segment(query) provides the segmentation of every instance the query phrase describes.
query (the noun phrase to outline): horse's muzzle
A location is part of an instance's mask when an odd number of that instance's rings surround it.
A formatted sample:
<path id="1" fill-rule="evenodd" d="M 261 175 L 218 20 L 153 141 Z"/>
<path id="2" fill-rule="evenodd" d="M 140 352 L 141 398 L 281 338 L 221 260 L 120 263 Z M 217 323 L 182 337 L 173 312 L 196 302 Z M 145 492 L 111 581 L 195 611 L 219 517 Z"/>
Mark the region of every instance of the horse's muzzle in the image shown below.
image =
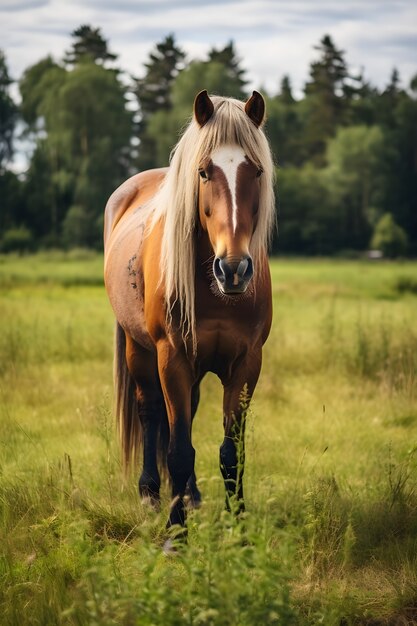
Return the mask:
<path id="1" fill-rule="evenodd" d="M 213 272 L 221 291 L 226 294 L 231 295 L 236 294 L 240 294 L 245 292 L 253 275 L 253 264 L 251 256 L 247 255 L 237 259 L 224 257 L 216 257 L 213 264 Z"/>

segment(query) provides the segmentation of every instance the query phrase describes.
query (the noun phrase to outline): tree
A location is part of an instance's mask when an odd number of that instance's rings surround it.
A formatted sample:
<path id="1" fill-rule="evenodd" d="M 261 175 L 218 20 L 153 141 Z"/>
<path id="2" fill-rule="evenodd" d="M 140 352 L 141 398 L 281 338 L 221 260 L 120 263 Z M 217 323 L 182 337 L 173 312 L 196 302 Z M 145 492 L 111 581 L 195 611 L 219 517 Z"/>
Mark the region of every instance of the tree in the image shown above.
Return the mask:
<path id="1" fill-rule="evenodd" d="M 63 123 L 63 113 L 59 104 L 60 92 L 68 78 L 68 71 L 50 57 L 46 57 L 25 71 L 19 85 L 22 99 L 21 108 L 23 120 L 27 123 L 35 148 L 25 182 L 26 201 L 26 218 L 38 242 L 47 242 L 55 246 L 59 244 L 59 234 L 60 226 L 70 202 L 73 183 L 72 171 L 67 171 L 65 161 L 67 148 L 64 139 L 68 132 Z M 61 183 L 66 180 L 66 187 Z"/>
<path id="2" fill-rule="evenodd" d="M 191 62 L 188 68 L 182 71 L 177 77 L 173 84 L 171 93 L 172 107 L 171 111 L 158 111 L 151 117 L 148 127 L 148 133 L 154 143 L 153 167 L 167 165 L 170 152 L 178 140 L 180 132 L 184 125 L 190 118 L 192 111 L 192 104 L 197 93 L 203 89 L 207 89 L 212 94 L 219 94 L 231 97 L 240 97 L 240 83 L 231 81 L 229 72 L 223 64 L 216 61 Z"/>
<path id="3" fill-rule="evenodd" d="M 84 208 L 79 206 L 74 205 L 69 208 L 62 225 L 62 237 L 64 245 L 69 248 L 80 247 L 85 247 L 91 244 L 91 226 L 89 222 L 89 217 Z"/>
<path id="4" fill-rule="evenodd" d="M 208 54 L 208 62 L 220 63 L 224 68 L 233 87 L 233 91 L 237 99 L 244 99 L 246 96 L 246 86 L 248 81 L 244 77 L 246 71 L 240 65 L 241 61 L 237 56 L 235 49 L 234 43 L 232 40 L 223 48 L 217 49 L 215 48 L 211 48 Z M 221 95 L 226 95 L 226 93 L 221 93 Z"/>
<path id="5" fill-rule="evenodd" d="M 356 97 L 351 100 L 350 105 L 350 113 L 348 121 L 350 125 L 364 125 L 380 124 L 380 120 L 376 116 L 377 103 L 380 98 L 380 94 L 377 88 L 375 87 L 361 75 L 358 82 Z"/>
<path id="6" fill-rule="evenodd" d="M 178 140 L 181 130 L 191 117 L 193 100 L 198 90 L 207 89 L 210 93 L 245 99 L 245 73 L 233 43 L 211 48 L 205 60 L 186 62 L 184 53 L 171 34 L 153 47 L 141 78 L 134 80 L 133 89 L 138 106 L 134 113 L 128 110 L 126 89 L 110 64 L 115 59 L 99 29 L 84 25 L 72 32 L 72 46 L 64 62 L 46 57 L 27 69 L 20 82 L 22 100 L 19 113 L 26 125 L 25 130 L 35 147 L 24 179 L 7 170 L 6 165 L 12 154 L 12 127 L 17 115 L 9 94 L 10 81 L 4 56 L 0 55 L 0 179 L 0 239 L 10 230 L 10 246 L 25 238 L 25 226 L 36 243 L 59 245 L 99 245 L 104 204 L 111 191 L 132 172 L 132 163 L 142 169 L 168 164 L 170 151 Z M 394 68 L 382 92 L 361 77 L 352 78 L 343 53 L 326 34 L 315 49 L 319 55 L 312 61 L 304 98 L 294 98 L 290 76 L 283 76 L 276 95 L 266 96 L 268 112 L 266 130 L 279 166 L 277 195 L 280 202 L 280 233 L 277 250 L 293 253 L 325 254 L 348 248 L 363 249 L 369 244 L 370 236 L 381 216 L 390 212 L 394 223 L 407 234 L 409 253 L 417 254 L 417 76 L 403 89 L 398 71 Z M 139 139 L 139 151 L 132 141 L 133 129 Z"/>
<path id="7" fill-rule="evenodd" d="M 345 128 L 340 128 L 335 137 L 328 142 L 326 157 L 328 165 L 323 172 L 325 182 L 338 218 L 338 230 L 343 248 L 362 249 L 368 244 L 371 227 L 379 217 L 380 213 L 381 198 L 384 192 L 385 178 L 386 173 L 383 159 L 385 139 L 383 132 L 378 126 L 369 127 L 365 126 L 353 126 Z"/>
<path id="8" fill-rule="evenodd" d="M 5 165 L 12 159 L 13 153 L 13 137 L 17 116 L 17 108 L 9 94 L 9 88 L 12 82 L 8 70 L 4 53 L 0 49 L 0 176 L 3 171 Z"/>
<path id="9" fill-rule="evenodd" d="M 326 34 L 315 49 L 319 51 L 321 57 L 310 65 L 310 78 L 305 87 L 305 140 L 310 156 L 320 165 L 324 164 L 323 158 L 327 139 L 334 135 L 338 126 L 344 123 L 346 113 L 353 95 L 356 90 L 352 83 L 353 78 L 349 74 L 343 51 L 336 48 L 330 36 Z"/>
<path id="10" fill-rule="evenodd" d="M 169 111 L 172 107 L 170 94 L 171 86 L 174 80 L 183 67 L 185 59 L 185 54 L 183 50 L 176 45 L 174 35 L 170 34 L 157 44 L 149 56 L 149 61 L 145 63 L 146 73 L 144 77 L 139 79 L 135 79 L 135 92 L 139 103 L 142 120 L 146 120 L 155 112 L 159 110 Z"/>
<path id="11" fill-rule="evenodd" d="M 398 70 L 394 68 L 391 73 L 389 81 L 385 89 L 378 96 L 374 101 L 374 118 L 376 123 L 388 129 L 395 130 L 396 126 L 395 111 L 400 102 L 407 97 L 403 89 L 400 88 L 400 78 Z"/>
<path id="12" fill-rule="evenodd" d="M 89 233 L 87 238 L 90 245 L 99 242 L 102 236 L 97 231 L 97 218 L 102 212 L 108 196 L 129 173 L 129 146 L 132 130 L 132 114 L 126 109 L 125 90 L 116 73 L 86 59 L 69 71 L 48 60 L 27 70 L 22 81 L 22 104 L 27 118 L 31 123 L 37 146 L 26 184 L 35 188 L 33 199 L 29 201 L 28 211 L 34 219 L 39 236 L 45 237 L 47 231 L 57 243 L 61 226 L 69 207 L 75 205 L 82 207 L 89 218 Z M 38 179 L 42 179 L 47 171 L 46 180 L 38 194 Z"/>
<path id="13" fill-rule="evenodd" d="M 276 96 L 272 98 L 267 97 L 267 114 L 266 131 L 270 141 L 273 152 L 280 166 L 283 167 L 290 165 L 302 165 L 305 155 L 302 120 L 300 116 L 300 109 L 292 94 L 291 82 L 289 76 L 284 76 L 281 82 L 280 90 Z"/>
<path id="14" fill-rule="evenodd" d="M 62 158 L 63 170 L 73 176 L 73 203 L 83 208 L 90 219 L 91 229 L 89 243 L 94 245 L 102 236 L 96 232 L 96 220 L 103 210 L 107 199 L 113 190 L 127 175 L 129 145 L 132 128 L 132 115 L 126 108 L 124 89 L 115 73 L 90 62 L 79 65 L 67 75 L 67 79 L 60 89 L 57 103 L 61 115 L 51 119 L 50 142 L 55 145 Z"/>
<path id="15" fill-rule="evenodd" d="M 0 237 L 8 230 L 19 224 L 24 203 L 22 195 L 22 186 L 20 181 L 16 175 L 11 171 L 7 169 L 8 163 L 12 160 L 13 154 L 13 138 L 18 114 L 18 110 L 9 93 L 9 88 L 12 83 L 12 79 L 10 78 L 4 53 L 0 49 L 0 202 L 1 206 L 0 215 Z"/>
<path id="16" fill-rule="evenodd" d="M 30 252 L 33 248 L 33 239 L 30 230 L 24 226 L 12 228 L 6 231 L 0 239 L 0 250 L 3 252 Z"/>
<path id="17" fill-rule="evenodd" d="M 59 227 L 71 200 L 71 193 L 70 188 L 64 190 L 56 185 L 56 180 L 53 169 L 53 162 L 47 140 L 39 140 L 33 154 L 24 184 L 25 206 L 25 211 L 22 222 L 30 227 L 37 244 L 50 244 L 56 247 L 59 243 Z"/>
<path id="18" fill-rule="evenodd" d="M 25 207 L 26 201 L 22 189 L 23 185 L 16 174 L 8 169 L 4 169 L 0 174 L 0 235 L 9 229 L 24 223 L 25 219 Z"/>
<path id="19" fill-rule="evenodd" d="M 372 249 L 381 250 L 386 257 L 393 258 L 404 255 L 407 250 L 408 241 L 406 233 L 395 221 L 391 213 L 385 213 L 380 219 L 376 225 L 372 239 L 370 244 Z"/>
<path id="20" fill-rule="evenodd" d="M 59 116 L 59 111 L 56 105 L 56 100 L 60 87 L 66 81 L 67 71 L 48 56 L 26 70 L 21 79 L 19 85 L 21 100 L 20 110 L 23 120 L 27 125 L 27 132 L 33 135 L 34 141 L 45 135 L 45 127 L 50 125 L 50 119 L 55 116 Z"/>
<path id="21" fill-rule="evenodd" d="M 168 112 L 172 109 L 171 92 L 172 83 L 184 66 L 185 54 L 182 49 L 176 45 L 174 35 L 170 34 L 156 46 L 149 56 L 149 61 L 145 63 L 146 73 L 144 77 L 139 79 L 134 79 L 134 86 L 133 90 L 138 102 L 140 119 L 137 129 L 138 136 L 140 143 L 137 165 L 140 170 L 148 169 L 154 166 L 156 161 L 156 148 L 154 140 L 148 131 L 149 121 L 155 113 L 161 111 Z"/>
<path id="22" fill-rule="evenodd" d="M 100 28 L 94 28 L 89 25 L 81 25 L 70 34 L 74 40 L 71 49 L 65 53 L 64 62 L 69 65 L 75 65 L 87 61 L 105 65 L 107 61 L 115 61 L 117 56 L 109 51 L 107 40 L 102 36 Z"/>
<path id="23" fill-rule="evenodd" d="M 394 219 L 407 233 L 410 242 L 409 249 L 411 253 L 417 253 L 417 100 L 413 91 L 413 79 L 409 91 L 402 88 L 398 71 L 394 67 L 387 85 L 383 92 L 373 99 L 374 119 L 383 130 L 385 138 L 383 154 L 386 163 L 384 183 L 384 190 L 381 207 L 383 213 L 392 213 Z"/>
<path id="24" fill-rule="evenodd" d="M 295 102 L 292 92 L 291 80 L 288 75 L 284 75 L 281 81 L 280 87 L 280 91 L 276 97 L 279 101 L 286 105 L 293 105 Z"/>
<path id="25" fill-rule="evenodd" d="M 288 167 L 278 171 L 278 191 L 277 195 L 279 204 L 278 219 L 278 237 L 274 243 L 274 251 L 295 254 L 309 255 L 334 253 L 340 246 L 340 242 L 337 236 L 337 216 L 330 202 L 328 191 L 324 182 L 322 170 L 307 165 L 300 168 Z"/>
<path id="26" fill-rule="evenodd" d="M 406 231 L 410 240 L 410 251 L 417 254 L 417 104 L 416 93 L 413 97 L 403 91 L 393 112 L 394 127 L 386 133 L 388 141 L 396 152 L 397 157 L 390 171 L 389 184 L 385 209 L 393 213 L 394 218 Z M 410 86 L 412 92 L 413 79 Z"/>
<path id="27" fill-rule="evenodd" d="M 240 60 L 237 58 L 233 42 L 220 49 L 212 48 L 208 54 L 208 61 L 193 61 L 187 68 L 183 68 L 185 55 L 175 44 L 173 36 L 168 36 L 150 56 L 150 61 L 146 64 L 147 72 L 144 78 L 136 82 L 136 90 L 142 117 L 139 127 L 140 146 L 138 163 L 140 170 L 166 164 L 170 151 L 178 139 L 178 133 L 190 114 L 193 100 L 198 91 L 205 89 L 212 93 L 241 99 L 245 97 L 244 87 L 247 81 L 243 78 L 245 70 L 240 67 Z"/>

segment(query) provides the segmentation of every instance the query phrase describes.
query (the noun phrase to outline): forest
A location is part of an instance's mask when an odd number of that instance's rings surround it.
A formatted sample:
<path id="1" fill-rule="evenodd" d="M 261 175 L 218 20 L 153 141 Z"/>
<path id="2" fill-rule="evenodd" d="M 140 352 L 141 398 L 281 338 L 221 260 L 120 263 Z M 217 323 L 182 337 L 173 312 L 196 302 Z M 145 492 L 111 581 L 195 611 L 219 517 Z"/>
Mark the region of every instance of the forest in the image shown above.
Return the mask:
<path id="1" fill-rule="evenodd" d="M 110 194 L 124 179 L 141 170 L 168 165 L 170 152 L 191 113 L 194 96 L 200 89 L 245 100 L 249 93 L 244 61 L 238 57 L 233 40 L 222 48 L 211 47 L 205 60 L 189 59 L 172 33 L 154 46 L 144 67 L 138 66 L 138 77 L 125 73 L 100 29 L 84 24 L 70 34 L 68 49 L 60 59 L 44 57 L 26 69 L 18 82 L 20 103 L 11 97 L 12 79 L 5 54 L 0 51 L 0 252 L 25 251 L 52 248 L 101 248 L 104 206 Z M 273 254 L 359 256 L 371 250 L 388 258 L 417 255 L 417 75 L 404 87 L 397 69 L 388 70 L 386 88 L 380 89 L 350 70 L 345 52 L 326 33 L 315 47 L 301 98 L 294 96 L 290 75 L 277 76 L 277 93 L 268 93 L 259 85 L 266 99 L 268 116 L 266 130 L 276 162 L 276 194 L 278 226 L 272 249 Z M 26 172 L 16 173 L 13 167 L 16 134 L 32 147 Z"/>

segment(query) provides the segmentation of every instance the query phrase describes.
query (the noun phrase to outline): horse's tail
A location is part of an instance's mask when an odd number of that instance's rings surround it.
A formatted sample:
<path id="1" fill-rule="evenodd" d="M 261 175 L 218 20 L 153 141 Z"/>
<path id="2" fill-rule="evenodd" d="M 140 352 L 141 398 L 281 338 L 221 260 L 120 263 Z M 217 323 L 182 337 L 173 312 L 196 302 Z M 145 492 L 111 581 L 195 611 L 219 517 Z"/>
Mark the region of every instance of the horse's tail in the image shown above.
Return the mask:
<path id="1" fill-rule="evenodd" d="M 138 455 L 142 440 L 142 426 L 139 417 L 136 396 L 136 385 L 128 369 L 126 361 L 126 337 L 123 329 L 117 321 L 116 323 L 114 361 L 114 374 L 117 426 L 121 445 L 123 464 L 125 470 L 138 459 Z M 169 442 L 169 429 L 164 404 L 161 408 L 157 449 L 157 454 L 159 465 L 163 475 L 167 476 L 167 454 Z"/>
<path id="2" fill-rule="evenodd" d="M 126 470 L 129 466 L 130 462 L 137 458 L 138 452 L 142 439 L 142 428 L 138 417 L 137 404 L 135 390 L 136 388 L 134 380 L 128 369 L 126 361 L 126 339 L 124 331 L 118 322 L 116 322 L 114 359 L 114 376 L 117 426 L 122 450 L 123 465 Z"/>

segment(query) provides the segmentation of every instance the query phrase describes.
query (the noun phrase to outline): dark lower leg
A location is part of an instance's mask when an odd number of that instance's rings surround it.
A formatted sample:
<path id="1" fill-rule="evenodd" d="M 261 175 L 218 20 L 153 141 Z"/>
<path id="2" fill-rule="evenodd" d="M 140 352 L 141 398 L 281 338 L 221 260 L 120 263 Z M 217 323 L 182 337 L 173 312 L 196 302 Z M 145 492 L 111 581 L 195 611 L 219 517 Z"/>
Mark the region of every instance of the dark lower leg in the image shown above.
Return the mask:
<path id="1" fill-rule="evenodd" d="M 153 411 L 140 411 L 140 416 L 143 432 L 143 469 L 139 481 L 139 492 L 142 499 L 149 500 L 154 503 L 158 503 L 160 498 L 159 494 L 160 488 L 160 478 L 157 463 L 157 444 L 159 428 L 160 416 L 157 406 Z"/>
<path id="2" fill-rule="evenodd" d="M 187 500 L 187 504 L 192 508 L 198 508 L 201 503 L 201 494 L 197 486 L 197 480 L 196 475 L 194 470 L 187 482 L 186 491 L 185 495 Z M 199 384 L 196 384 L 193 388 L 191 396 L 191 409 L 192 423 L 193 421 L 198 407 L 200 396 Z"/>
<path id="3" fill-rule="evenodd" d="M 237 513 L 244 511 L 243 486 L 244 462 L 244 454 L 243 437 L 239 438 L 226 436 L 220 449 L 220 466 L 225 484 L 226 494 L 226 507 L 228 511 L 232 510 Z"/>
<path id="4" fill-rule="evenodd" d="M 186 522 L 186 507 L 184 498 L 188 482 L 194 471 L 195 452 L 191 444 L 189 437 L 179 443 L 177 438 L 171 441 L 168 453 L 168 468 L 172 482 L 172 500 L 167 529 L 174 525 L 179 525 L 184 527 Z"/>
<path id="5" fill-rule="evenodd" d="M 198 508 L 201 503 L 201 494 L 197 486 L 197 482 L 195 472 L 193 472 L 191 476 L 187 482 L 186 491 L 185 495 L 188 503 L 191 508 Z"/>

